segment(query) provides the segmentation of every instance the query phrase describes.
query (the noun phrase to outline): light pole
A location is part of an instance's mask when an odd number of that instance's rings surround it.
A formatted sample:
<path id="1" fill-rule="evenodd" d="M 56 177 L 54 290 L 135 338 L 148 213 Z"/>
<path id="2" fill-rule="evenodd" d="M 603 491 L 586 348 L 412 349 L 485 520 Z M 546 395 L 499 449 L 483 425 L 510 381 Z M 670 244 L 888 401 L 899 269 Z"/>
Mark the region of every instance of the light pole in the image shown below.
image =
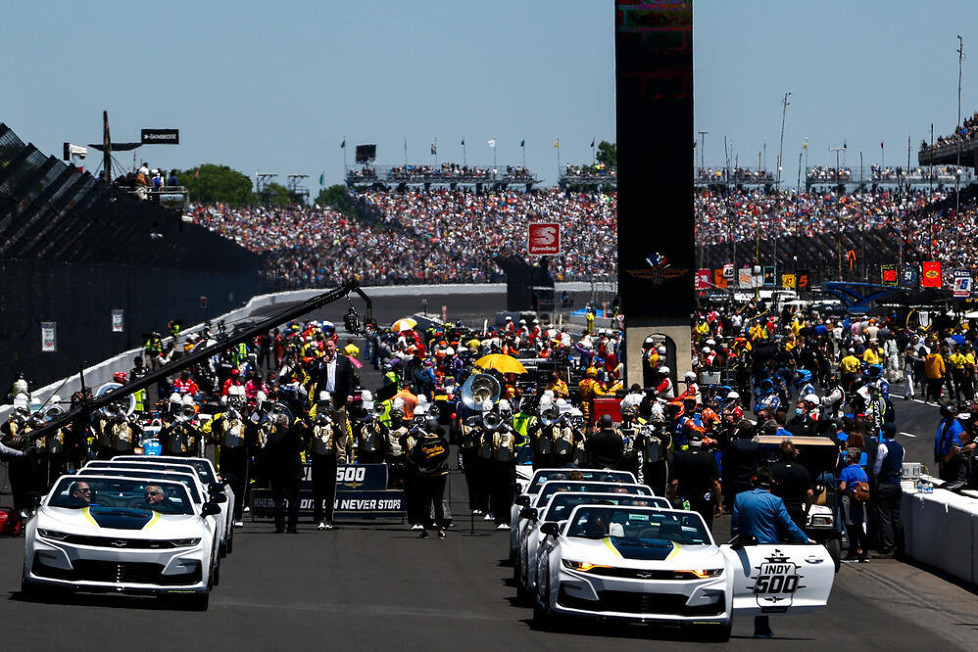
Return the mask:
<path id="1" fill-rule="evenodd" d="M 790 92 L 786 92 L 783 99 L 782 126 L 781 127 L 779 148 L 777 178 L 776 188 L 780 191 L 781 176 L 783 161 L 783 149 L 784 131 L 786 116 L 786 110 L 789 105 L 788 98 L 791 94 Z"/>
<path id="2" fill-rule="evenodd" d="M 957 104 L 957 124 L 956 129 L 959 133 L 962 127 L 961 122 L 961 103 L 962 81 L 963 43 L 962 37 L 958 34 L 959 46 L 957 51 L 959 68 L 958 75 Z M 955 220 L 959 219 L 960 209 L 960 177 L 961 155 L 961 143 L 956 143 L 957 155 L 957 163 L 955 173 Z M 955 228 L 955 249 L 958 249 L 958 235 L 959 229 Z"/>
<path id="3" fill-rule="evenodd" d="M 838 196 L 835 203 L 836 207 L 837 227 L 837 243 L 838 265 L 838 280 L 842 282 L 842 228 L 841 221 L 842 217 L 840 207 L 841 203 L 839 200 L 842 196 Z M 836 188 L 838 195 L 842 195 L 840 191 L 842 187 L 840 176 L 840 154 L 847 148 L 843 147 L 830 148 L 830 152 L 835 152 L 837 161 L 836 170 Z"/>
<path id="4" fill-rule="evenodd" d="M 706 130 L 701 130 L 697 132 L 700 136 L 701 141 L 700 145 L 701 171 L 702 173 L 705 169 L 705 136 L 710 132 Z"/>

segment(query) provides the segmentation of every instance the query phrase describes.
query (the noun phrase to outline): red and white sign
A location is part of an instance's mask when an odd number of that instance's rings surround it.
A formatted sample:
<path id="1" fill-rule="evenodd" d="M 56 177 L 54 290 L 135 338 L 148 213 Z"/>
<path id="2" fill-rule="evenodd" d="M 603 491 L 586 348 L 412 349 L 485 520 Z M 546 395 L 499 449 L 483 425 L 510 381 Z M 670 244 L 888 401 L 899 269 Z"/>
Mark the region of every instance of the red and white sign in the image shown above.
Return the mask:
<path id="1" fill-rule="evenodd" d="M 543 255 L 558 255 L 561 253 L 560 236 L 560 225 L 557 223 L 547 223 L 537 222 L 528 225 L 528 235 L 527 246 L 528 254 L 532 256 Z"/>

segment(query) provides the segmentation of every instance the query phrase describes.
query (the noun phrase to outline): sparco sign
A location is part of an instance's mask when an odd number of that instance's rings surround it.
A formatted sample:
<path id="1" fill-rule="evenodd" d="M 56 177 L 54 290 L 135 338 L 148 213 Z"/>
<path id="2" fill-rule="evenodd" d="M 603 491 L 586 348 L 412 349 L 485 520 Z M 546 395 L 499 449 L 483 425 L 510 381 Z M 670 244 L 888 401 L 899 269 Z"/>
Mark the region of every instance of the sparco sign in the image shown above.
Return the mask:
<path id="1" fill-rule="evenodd" d="M 141 129 L 141 143 L 145 145 L 150 144 L 164 144 L 179 145 L 179 129 Z"/>
<path id="2" fill-rule="evenodd" d="M 532 256 L 539 255 L 557 255 L 561 253 L 560 238 L 560 226 L 556 223 L 531 223 L 528 227 L 528 254 Z"/>

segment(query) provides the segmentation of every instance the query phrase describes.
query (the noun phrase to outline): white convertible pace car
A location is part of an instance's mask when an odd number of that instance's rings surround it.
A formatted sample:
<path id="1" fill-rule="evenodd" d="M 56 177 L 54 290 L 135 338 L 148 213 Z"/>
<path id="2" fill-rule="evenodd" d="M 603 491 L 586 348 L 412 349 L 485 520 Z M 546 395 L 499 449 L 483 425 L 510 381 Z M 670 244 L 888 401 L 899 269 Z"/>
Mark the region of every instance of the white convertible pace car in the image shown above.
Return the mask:
<path id="1" fill-rule="evenodd" d="M 86 475 L 61 477 L 42 501 L 37 513 L 28 523 L 25 533 L 25 557 L 21 591 L 26 597 L 39 596 L 52 591 L 80 591 L 182 596 L 189 607 L 207 609 L 218 547 L 216 533 L 205 517 L 220 513 L 219 505 L 209 502 L 195 505 L 184 483 L 170 480 Z"/>
<path id="2" fill-rule="evenodd" d="M 631 506 L 578 505 L 563 523 L 545 522 L 540 528 L 546 539 L 539 543 L 534 623 L 548 628 L 561 618 L 577 617 L 675 624 L 697 628 L 704 639 L 723 642 L 729 638 L 734 612 L 749 615 L 803 613 L 825 606 L 834 580 L 834 564 L 825 548 L 817 544 L 778 544 L 733 546 L 716 544 L 701 516 L 695 512 Z"/>

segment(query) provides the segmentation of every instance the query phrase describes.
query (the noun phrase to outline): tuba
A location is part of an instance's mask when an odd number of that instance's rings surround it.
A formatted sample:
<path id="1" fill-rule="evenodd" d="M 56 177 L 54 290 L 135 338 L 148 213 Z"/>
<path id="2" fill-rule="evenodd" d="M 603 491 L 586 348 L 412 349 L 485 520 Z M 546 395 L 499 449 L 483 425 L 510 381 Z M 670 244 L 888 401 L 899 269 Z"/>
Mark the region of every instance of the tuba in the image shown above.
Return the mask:
<path id="1" fill-rule="evenodd" d="M 485 402 L 495 403 L 501 394 L 501 388 L 499 382 L 491 374 L 472 374 L 463 384 L 460 393 L 462 403 L 470 410 L 476 412 L 483 412 Z"/>
<path id="2" fill-rule="evenodd" d="M 103 408 L 103 413 L 108 419 L 117 418 L 124 418 L 130 416 L 135 412 L 136 404 L 136 397 L 131 393 L 117 400 Z M 108 382 L 97 388 L 94 393 L 94 398 L 100 398 L 123 387 L 122 383 Z"/>
<path id="3" fill-rule="evenodd" d="M 498 413 L 492 412 L 486 412 L 482 418 L 483 424 L 486 429 L 492 431 L 497 429 L 502 425 L 503 421 L 502 417 Z"/>
<path id="4" fill-rule="evenodd" d="M 545 410 L 540 417 L 541 421 L 546 428 L 557 424 L 562 419 L 562 415 L 558 407 L 554 406 Z"/>

